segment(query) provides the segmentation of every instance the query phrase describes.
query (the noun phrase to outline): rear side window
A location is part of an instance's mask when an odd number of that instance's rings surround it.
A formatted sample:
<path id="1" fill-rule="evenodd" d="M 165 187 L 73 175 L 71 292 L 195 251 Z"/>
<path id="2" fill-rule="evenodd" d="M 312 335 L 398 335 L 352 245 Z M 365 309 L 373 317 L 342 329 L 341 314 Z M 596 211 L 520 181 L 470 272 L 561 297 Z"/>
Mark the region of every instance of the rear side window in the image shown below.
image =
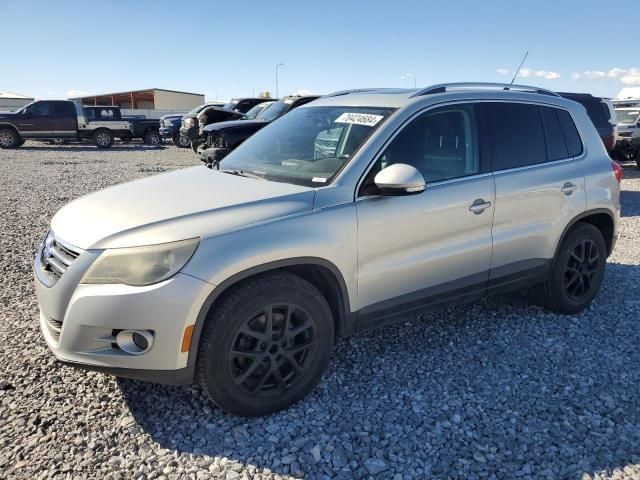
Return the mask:
<path id="1" fill-rule="evenodd" d="M 493 103 L 488 105 L 488 112 L 493 132 L 492 167 L 494 171 L 509 169 L 543 163 L 547 161 L 546 148 L 546 143 L 541 114 L 539 108 L 535 105 L 512 103 Z"/>
<path id="2" fill-rule="evenodd" d="M 557 109 L 546 107 L 539 107 L 542 115 L 546 137 L 547 157 L 549 161 L 564 159 L 570 157 L 564 134 L 557 113 Z"/>
<path id="3" fill-rule="evenodd" d="M 564 133 L 566 138 L 567 144 L 569 151 L 569 155 L 573 157 L 581 154 L 583 150 L 583 146 L 579 134 L 571 116 L 567 111 L 563 110 L 557 109 L 557 113 Z"/>

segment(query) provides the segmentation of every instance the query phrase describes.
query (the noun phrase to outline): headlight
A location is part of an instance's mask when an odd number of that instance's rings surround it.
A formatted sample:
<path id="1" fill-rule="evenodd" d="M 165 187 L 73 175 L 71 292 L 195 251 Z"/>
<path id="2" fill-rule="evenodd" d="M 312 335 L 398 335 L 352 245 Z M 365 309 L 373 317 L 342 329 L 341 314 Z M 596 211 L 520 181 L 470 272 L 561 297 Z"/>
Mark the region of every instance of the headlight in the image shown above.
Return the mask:
<path id="1" fill-rule="evenodd" d="M 183 126 L 186 128 L 190 128 L 194 126 L 195 124 L 195 119 L 192 117 L 190 117 L 183 120 Z"/>
<path id="2" fill-rule="evenodd" d="M 194 253 L 199 242 L 198 238 L 161 244 L 137 247 L 109 249 L 102 252 L 83 277 L 81 283 L 96 284 L 125 284 L 135 286 L 140 286 L 154 284 L 170 278 L 181 270 Z"/>
<path id="3" fill-rule="evenodd" d="M 164 123 L 164 126 L 169 127 L 171 127 L 173 124 L 171 120 L 167 119 L 165 119 L 163 123 Z"/>

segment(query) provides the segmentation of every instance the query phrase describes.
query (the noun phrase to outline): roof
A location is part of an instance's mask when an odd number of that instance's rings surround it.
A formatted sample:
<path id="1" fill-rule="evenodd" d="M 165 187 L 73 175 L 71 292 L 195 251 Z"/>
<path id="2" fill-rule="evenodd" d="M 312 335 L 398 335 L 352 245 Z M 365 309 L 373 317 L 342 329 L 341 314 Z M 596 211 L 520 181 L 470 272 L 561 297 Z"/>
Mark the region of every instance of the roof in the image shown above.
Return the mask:
<path id="1" fill-rule="evenodd" d="M 11 92 L 0 92 L 0 98 L 7 99 L 15 99 L 32 100 L 35 98 Z"/>
<path id="2" fill-rule="evenodd" d="M 615 100 L 623 100 L 636 99 L 640 99 L 640 87 L 624 87 L 614 99 Z"/>
<path id="3" fill-rule="evenodd" d="M 452 83 L 433 86 L 421 89 L 375 88 L 340 91 L 326 95 L 314 101 L 309 107 L 324 106 L 385 107 L 398 108 L 415 103 L 432 103 L 452 99 L 466 100 L 471 99 L 495 99 L 508 98 L 514 100 L 530 101 L 533 99 L 547 103 L 565 106 L 574 102 L 563 98 L 554 92 L 536 87 L 519 85 L 484 83 Z"/>
<path id="4" fill-rule="evenodd" d="M 116 95 L 126 95 L 132 93 L 140 93 L 154 91 L 161 91 L 175 93 L 192 95 L 203 96 L 204 98 L 204 94 L 198 93 L 180 91 L 150 87 L 152 88 L 133 90 L 116 92 L 102 93 L 91 94 L 78 97 L 72 97 L 75 99 L 80 99 L 98 97 Z"/>

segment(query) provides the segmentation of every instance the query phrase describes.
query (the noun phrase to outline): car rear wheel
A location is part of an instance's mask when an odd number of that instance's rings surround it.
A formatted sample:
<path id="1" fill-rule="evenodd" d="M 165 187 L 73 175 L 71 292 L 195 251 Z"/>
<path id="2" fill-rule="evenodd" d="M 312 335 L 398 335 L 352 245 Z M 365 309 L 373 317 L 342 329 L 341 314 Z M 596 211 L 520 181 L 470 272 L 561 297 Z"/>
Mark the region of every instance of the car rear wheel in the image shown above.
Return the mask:
<path id="1" fill-rule="evenodd" d="M 14 130 L 10 129 L 0 129 L 0 148 L 5 149 L 16 148 L 22 145 L 21 140 L 18 134 Z"/>
<path id="2" fill-rule="evenodd" d="M 155 146 L 160 144 L 161 142 L 161 138 L 158 132 L 154 131 L 150 131 L 145 134 L 144 139 L 144 143 Z"/>
<path id="3" fill-rule="evenodd" d="M 176 147 L 183 148 L 188 148 L 190 145 L 190 140 L 186 137 L 178 133 L 176 133 L 172 138 L 173 143 Z"/>
<path id="4" fill-rule="evenodd" d="M 319 381 L 328 364 L 334 340 L 334 329 L 331 311 L 325 298 L 314 286 L 301 278 L 287 273 L 274 273 L 254 278 L 226 293 L 211 315 L 202 335 L 198 354 L 197 375 L 199 383 L 212 402 L 228 413 L 245 417 L 261 416 L 286 408 L 308 394 Z"/>
<path id="5" fill-rule="evenodd" d="M 580 222 L 570 230 L 557 252 L 549 279 L 543 284 L 538 286 L 537 294 L 540 301 L 544 306 L 557 313 L 568 314 L 575 314 L 589 306 L 599 289 L 604 277 L 607 253 L 605 241 L 600 231 L 591 224 Z"/>
<path id="6" fill-rule="evenodd" d="M 104 130 L 99 130 L 94 133 L 93 138 L 94 143 L 99 149 L 103 149 L 111 147 L 113 143 L 114 139 L 113 133 L 109 130 L 103 129 Z"/>

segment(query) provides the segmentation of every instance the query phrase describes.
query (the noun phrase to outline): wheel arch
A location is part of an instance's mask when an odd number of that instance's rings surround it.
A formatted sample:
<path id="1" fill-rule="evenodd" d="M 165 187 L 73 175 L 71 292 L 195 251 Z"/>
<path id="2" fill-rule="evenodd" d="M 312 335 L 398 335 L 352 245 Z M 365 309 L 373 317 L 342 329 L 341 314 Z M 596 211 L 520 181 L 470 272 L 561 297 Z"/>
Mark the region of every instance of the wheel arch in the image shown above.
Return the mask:
<path id="1" fill-rule="evenodd" d="M 20 132 L 16 126 L 10 123 L 0 123 L 0 129 L 8 129 L 14 131 L 21 139 L 22 137 L 20 133 Z"/>
<path id="2" fill-rule="evenodd" d="M 215 287 L 201 306 L 192 335 L 187 364 L 190 368 L 195 368 L 201 334 L 208 320 L 210 313 L 219 301 L 229 289 L 253 277 L 279 271 L 289 272 L 306 280 L 317 288 L 327 299 L 333 314 L 336 337 L 345 337 L 355 332 L 355 322 L 350 310 L 350 305 L 347 287 L 343 276 L 339 269 L 330 261 L 315 257 L 297 257 L 270 262 L 252 267 L 234 274 Z"/>
<path id="3" fill-rule="evenodd" d="M 602 208 L 600 209 L 595 209 L 584 212 L 572 219 L 567 225 L 563 231 L 558 243 L 557 242 L 554 258 L 555 259 L 562 243 L 571 229 L 577 224 L 581 222 L 592 224 L 600 231 L 604 238 L 607 249 L 607 256 L 611 255 L 615 243 L 614 239 L 615 227 L 615 216 L 613 212 L 607 209 Z"/>

